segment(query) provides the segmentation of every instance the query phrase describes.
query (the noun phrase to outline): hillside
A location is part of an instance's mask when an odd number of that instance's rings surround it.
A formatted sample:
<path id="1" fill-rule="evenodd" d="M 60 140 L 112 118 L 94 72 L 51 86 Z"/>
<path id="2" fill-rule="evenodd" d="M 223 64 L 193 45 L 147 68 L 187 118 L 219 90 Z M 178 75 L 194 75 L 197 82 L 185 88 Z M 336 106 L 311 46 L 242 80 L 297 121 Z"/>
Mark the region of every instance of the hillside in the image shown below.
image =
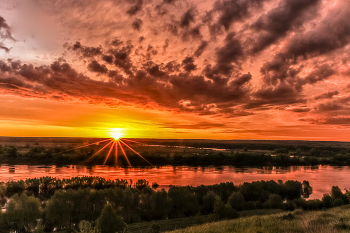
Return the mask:
<path id="1" fill-rule="evenodd" d="M 298 233 L 321 233 L 350 232 L 350 205 L 345 205 L 345 206 L 329 209 L 325 211 L 310 211 L 306 212 L 299 210 L 295 210 L 294 212 L 286 213 L 281 213 L 263 216 L 255 216 L 249 217 L 204 224 L 174 231 L 171 233 L 202 233 L 206 232 L 215 233 L 229 232 L 236 233 L 270 233 L 274 232 L 283 233 L 289 233 L 293 232 Z"/>

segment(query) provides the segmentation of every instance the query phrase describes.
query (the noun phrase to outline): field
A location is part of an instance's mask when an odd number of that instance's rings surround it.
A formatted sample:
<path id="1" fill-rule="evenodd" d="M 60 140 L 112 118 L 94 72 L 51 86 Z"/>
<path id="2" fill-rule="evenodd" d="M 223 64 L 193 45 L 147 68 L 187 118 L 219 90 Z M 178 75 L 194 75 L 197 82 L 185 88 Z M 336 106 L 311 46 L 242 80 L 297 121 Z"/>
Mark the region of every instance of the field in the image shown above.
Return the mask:
<path id="1" fill-rule="evenodd" d="M 281 213 L 263 216 L 259 216 L 245 217 L 237 219 L 204 224 L 199 226 L 195 226 L 183 229 L 172 231 L 172 233 L 203 233 L 207 232 L 214 233 L 230 232 L 235 233 L 292 233 L 323 233 L 350 232 L 350 205 L 329 209 L 326 211 L 312 211 L 306 212 L 298 210 L 288 213 Z"/>

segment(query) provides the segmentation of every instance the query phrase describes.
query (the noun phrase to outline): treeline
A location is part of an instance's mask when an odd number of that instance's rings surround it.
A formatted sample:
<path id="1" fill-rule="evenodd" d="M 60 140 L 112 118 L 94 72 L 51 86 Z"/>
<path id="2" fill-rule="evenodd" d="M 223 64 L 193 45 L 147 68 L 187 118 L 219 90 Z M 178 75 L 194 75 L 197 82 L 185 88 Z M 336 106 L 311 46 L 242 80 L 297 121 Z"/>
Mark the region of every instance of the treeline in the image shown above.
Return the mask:
<path id="1" fill-rule="evenodd" d="M 171 148 L 154 148 L 146 150 L 142 147 L 134 148 L 140 151 L 141 155 L 155 166 L 171 165 L 208 166 L 213 165 L 252 166 L 280 166 L 303 165 L 309 166 L 312 165 L 350 165 L 350 149 L 346 148 L 314 147 L 309 150 L 304 150 L 299 148 L 295 150 L 291 150 L 281 147 L 277 148 L 272 151 L 255 151 L 250 148 L 245 147 L 241 150 L 230 150 L 218 151 L 207 149 L 197 149 L 193 148 L 180 150 L 176 148 L 175 152 L 171 152 Z M 58 147 L 28 146 L 24 148 L 20 148 L 13 146 L 0 146 L 0 156 L 2 163 L 12 164 L 15 160 L 17 164 L 52 164 L 61 165 L 82 164 L 91 165 L 104 164 L 106 156 L 108 152 L 108 148 L 101 152 L 91 160 L 88 159 L 102 147 L 94 145 L 89 147 L 75 149 L 72 147 Z M 128 158 L 133 166 L 147 166 L 150 165 L 138 156 L 138 155 L 125 148 Z M 118 166 L 127 166 L 128 164 L 124 156 L 120 155 L 118 159 Z M 111 155 L 107 161 L 107 165 L 115 165 L 115 157 Z"/>
<path id="2" fill-rule="evenodd" d="M 163 190 L 155 190 L 157 184 L 152 184 L 153 189 L 146 180 L 139 180 L 135 182 L 123 180 L 112 181 L 97 177 L 78 177 L 62 180 L 49 177 L 45 177 L 37 179 L 30 179 L 23 181 L 13 181 L 0 184 L 1 205 L 6 208 L 6 212 L 0 212 L 0 232 L 50 232 L 63 230 L 67 232 L 123 232 L 127 227 L 126 223 L 130 223 L 202 215 L 210 215 L 212 220 L 227 219 L 239 217 L 239 211 L 248 210 L 278 208 L 286 210 L 292 210 L 299 208 L 310 210 L 328 208 L 349 203 L 349 192 L 344 193 L 337 187 L 333 187 L 330 195 L 326 195 L 320 200 L 305 200 L 313 192 L 307 181 L 301 182 L 289 180 L 285 182 L 279 181 L 261 181 L 236 185 L 231 182 L 195 187 L 190 186 L 170 187 L 168 191 Z"/>
<path id="3" fill-rule="evenodd" d="M 249 148 L 251 150 L 268 150 L 272 151 L 277 149 L 284 148 L 290 151 L 294 151 L 299 149 L 303 151 L 308 151 L 314 148 L 319 148 L 322 150 L 326 150 L 338 152 L 342 150 L 350 148 L 350 143 L 346 142 L 319 141 L 308 141 L 286 140 L 212 140 L 190 139 L 169 139 L 171 140 L 163 139 L 132 139 L 145 144 L 155 145 L 172 146 L 190 147 L 199 148 L 213 148 L 224 149 L 241 150 L 245 148 Z"/>

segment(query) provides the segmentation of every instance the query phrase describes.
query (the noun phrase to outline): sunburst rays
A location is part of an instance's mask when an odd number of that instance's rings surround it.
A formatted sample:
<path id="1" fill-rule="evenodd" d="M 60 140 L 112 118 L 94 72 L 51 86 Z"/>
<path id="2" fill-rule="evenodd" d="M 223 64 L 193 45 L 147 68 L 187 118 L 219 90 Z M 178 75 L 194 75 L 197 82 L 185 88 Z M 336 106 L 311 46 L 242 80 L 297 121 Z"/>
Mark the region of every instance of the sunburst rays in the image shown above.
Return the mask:
<path id="1" fill-rule="evenodd" d="M 122 138 L 118 138 L 115 137 L 111 138 L 92 143 L 91 143 L 73 148 L 72 149 L 61 152 L 62 153 L 69 151 L 94 145 L 98 145 L 101 143 L 107 143 L 104 145 L 96 152 L 87 159 L 81 163 L 88 163 L 90 162 L 98 156 L 102 154 L 103 151 L 108 149 L 108 152 L 105 157 L 103 161 L 103 165 L 105 165 L 110 157 L 113 156 L 113 149 L 114 151 L 114 162 L 115 166 L 118 166 L 118 162 L 120 161 L 119 155 L 123 155 L 126 162 L 127 162 L 128 166 L 132 166 L 126 150 L 130 151 L 135 154 L 150 166 L 155 166 L 151 163 L 133 148 L 134 146 L 130 144 L 132 143 L 136 143 L 140 144 L 141 143 L 133 140 Z M 120 149 L 121 153 L 118 153 Z"/>

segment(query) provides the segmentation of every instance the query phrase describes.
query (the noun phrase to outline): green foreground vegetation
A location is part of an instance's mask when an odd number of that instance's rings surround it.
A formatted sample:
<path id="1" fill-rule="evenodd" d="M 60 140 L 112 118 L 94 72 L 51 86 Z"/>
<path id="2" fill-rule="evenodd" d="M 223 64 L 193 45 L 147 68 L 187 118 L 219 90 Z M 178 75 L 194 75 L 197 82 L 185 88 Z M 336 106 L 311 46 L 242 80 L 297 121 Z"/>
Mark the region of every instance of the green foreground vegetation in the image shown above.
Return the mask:
<path id="1" fill-rule="evenodd" d="M 166 190 L 157 190 L 157 183 L 150 184 L 145 180 L 139 180 L 135 182 L 124 180 L 108 180 L 98 177 L 76 177 L 69 179 L 60 179 L 49 177 L 38 178 L 0 183 L 0 203 L 6 211 L 0 212 L 0 232 L 15 232 L 22 233 L 33 232 L 37 233 L 48 232 L 64 232 L 101 233 L 124 232 L 128 229 L 143 229 L 146 223 L 150 224 L 146 232 L 156 232 L 175 229 L 171 228 L 161 229 L 164 220 L 170 226 L 186 227 L 194 224 L 217 221 L 225 219 L 233 219 L 254 214 L 266 214 L 275 209 L 286 211 L 292 211 L 296 209 L 309 210 L 321 210 L 349 204 L 350 194 L 347 190 L 344 194 L 337 186 L 333 186 L 329 194 L 325 194 L 321 200 L 307 200 L 312 191 L 308 181 L 301 182 L 290 180 L 285 182 L 281 181 L 259 181 L 235 185 L 231 182 L 222 183 L 214 185 L 202 185 L 197 187 L 187 186 L 173 186 Z M 184 224 L 177 224 L 180 220 Z"/>
<path id="2" fill-rule="evenodd" d="M 350 232 L 350 205 L 345 205 L 343 206 L 321 211 L 310 211 L 296 210 L 292 212 L 274 214 L 262 216 L 255 216 L 223 221 L 212 223 L 208 223 L 179 230 L 172 231 L 172 233 L 221 233 L 223 232 L 228 233 L 232 232 L 233 233 L 335 233 Z"/>

